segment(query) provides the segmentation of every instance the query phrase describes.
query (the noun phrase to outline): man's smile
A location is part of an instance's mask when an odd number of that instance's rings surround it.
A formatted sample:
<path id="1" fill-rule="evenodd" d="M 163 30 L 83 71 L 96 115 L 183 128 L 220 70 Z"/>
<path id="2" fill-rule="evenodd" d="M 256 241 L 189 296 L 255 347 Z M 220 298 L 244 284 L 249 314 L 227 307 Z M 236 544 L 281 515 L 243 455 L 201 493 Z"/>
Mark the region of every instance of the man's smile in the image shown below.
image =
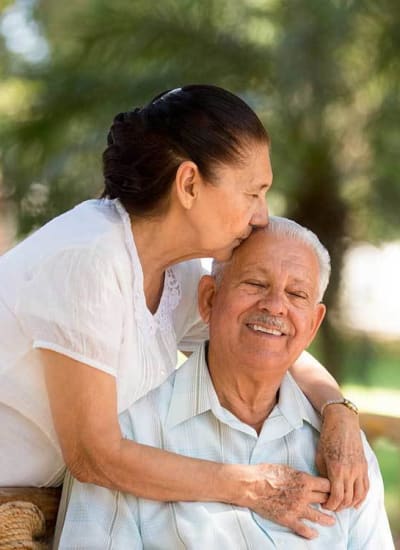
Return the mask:
<path id="1" fill-rule="evenodd" d="M 290 324 L 288 320 L 279 316 L 273 315 L 266 312 L 262 313 L 258 312 L 250 315 L 244 321 L 247 328 L 260 335 L 267 335 L 276 337 L 289 336 L 292 332 Z"/>
<path id="2" fill-rule="evenodd" d="M 257 324 L 247 323 L 247 327 L 251 329 L 252 331 L 259 332 L 275 336 L 282 336 L 286 335 L 285 333 L 275 328 L 267 327 Z"/>

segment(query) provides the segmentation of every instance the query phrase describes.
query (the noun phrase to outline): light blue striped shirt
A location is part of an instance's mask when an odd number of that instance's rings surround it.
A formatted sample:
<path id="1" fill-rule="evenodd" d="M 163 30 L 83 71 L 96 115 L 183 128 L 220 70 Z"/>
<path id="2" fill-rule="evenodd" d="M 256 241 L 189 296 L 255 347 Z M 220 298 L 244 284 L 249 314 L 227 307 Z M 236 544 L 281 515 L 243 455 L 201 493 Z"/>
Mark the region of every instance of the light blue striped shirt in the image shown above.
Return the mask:
<path id="1" fill-rule="evenodd" d="M 327 550 L 390 550 L 394 548 L 383 502 L 383 484 L 375 456 L 365 441 L 371 487 L 366 500 L 358 510 L 347 509 L 335 514 L 336 524 L 332 527 L 316 526 L 320 536 L 310 542 L 294 534 L 287 529 L 263 518 L 248 509 L 221 503 L 197 502 L 156 502 L 74 481 L 60 545 L 60 549 L 167 550 L 189 549 L 198 550 L 320 549 Z M 253 428 L 243 423 L 220 405 L 205 362 L 204 345 L 159 387 L 138 401 L 119 417 L 124 436 L 145 444 L 158 447 L 188 456 L 228 463 L 256 464 L 263 462 L 283 464 L 316 475 L 315 457 L 320 425 L 319 417 L 289 374 L 284 377 L 279 394 L 279 401 L 266 420 L 259 436 Z"/>

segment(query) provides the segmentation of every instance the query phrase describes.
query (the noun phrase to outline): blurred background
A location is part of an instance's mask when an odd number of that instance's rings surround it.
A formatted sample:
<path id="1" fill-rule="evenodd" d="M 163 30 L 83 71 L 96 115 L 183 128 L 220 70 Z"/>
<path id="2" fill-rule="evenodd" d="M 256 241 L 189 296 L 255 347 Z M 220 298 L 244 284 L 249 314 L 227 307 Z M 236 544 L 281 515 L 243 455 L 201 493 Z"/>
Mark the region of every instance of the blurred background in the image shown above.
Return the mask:
<path id="1" fill-rule="evenodd" d="M 332 254 L 333 274 L 327 300 L 329 315 L 312 350 L 343 385 L 344 392 L 362 408 L 363 423 L 380 461 L 386 487 L 386 502 L 394 535 L 400 536 L 400 164 L 399 138 L 400 118 L 400 3 L 396 0 L 192 0 L 113 0 L 68 0 L 0 0 L 0 254 L 38 226 L 84 199 L 98 195 L 102 187 L 101 158 L 109 125 L 115 114 L 144 103 L 163 90 L 190 83 L 210 83 L 223 86 L 243 97 L 258 113 L 272 137 L 273 188 L 268 194 L 270 213 L 289 216 L 314 230 Z"/>

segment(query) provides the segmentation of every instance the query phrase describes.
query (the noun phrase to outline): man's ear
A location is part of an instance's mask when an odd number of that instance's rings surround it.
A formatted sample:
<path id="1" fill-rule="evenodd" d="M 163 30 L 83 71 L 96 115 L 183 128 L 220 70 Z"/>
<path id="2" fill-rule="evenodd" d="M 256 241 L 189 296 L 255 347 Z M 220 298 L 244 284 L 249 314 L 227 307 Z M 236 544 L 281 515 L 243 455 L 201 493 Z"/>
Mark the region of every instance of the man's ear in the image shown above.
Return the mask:
<path id="1" fill-rule="evenodd" d="M 326 307 L 323 303 L 318 303 L 315 307 L 314 314 L 312 322 L 312 328 L 310 338 L 308 344 L 309 345 L 310 345 L 314 338 L 325 316 L 326 311 Z"/>
<path id="2" fill-rule="evenodd" d="M 176 193 L 179 201 L 185 209 L 191 209 L 198 195 L 199 190 L 199 186 L 201 182 L 201 177 L 197 165 L 193 162 L 188 160 L 182 162 L 178 168 L 176 173 L 175 180 Z"/>
<path id="3" fill-rule="evenodd" d="M 205 275 L 200 279 L 198 287 L 198 305 L 200 314 L 204 322 L 208 324 L 210 320 L 212 307 L 217 288 L 215 278 L 210 275 Z"/>

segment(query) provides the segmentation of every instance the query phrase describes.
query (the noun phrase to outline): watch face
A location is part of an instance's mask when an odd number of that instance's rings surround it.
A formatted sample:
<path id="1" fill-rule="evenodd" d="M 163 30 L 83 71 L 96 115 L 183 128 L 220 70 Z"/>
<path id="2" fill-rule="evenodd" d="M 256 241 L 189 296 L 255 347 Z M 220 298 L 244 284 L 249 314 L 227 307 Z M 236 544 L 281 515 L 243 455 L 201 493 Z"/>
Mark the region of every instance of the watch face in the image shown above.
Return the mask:
<path id="1" fill-rule="evenodd" d="M 356 405 L 348 399 L 344 398 L 343 403 L 346 406 L 353 411 L 358 414 L 358 409 Z"/>

